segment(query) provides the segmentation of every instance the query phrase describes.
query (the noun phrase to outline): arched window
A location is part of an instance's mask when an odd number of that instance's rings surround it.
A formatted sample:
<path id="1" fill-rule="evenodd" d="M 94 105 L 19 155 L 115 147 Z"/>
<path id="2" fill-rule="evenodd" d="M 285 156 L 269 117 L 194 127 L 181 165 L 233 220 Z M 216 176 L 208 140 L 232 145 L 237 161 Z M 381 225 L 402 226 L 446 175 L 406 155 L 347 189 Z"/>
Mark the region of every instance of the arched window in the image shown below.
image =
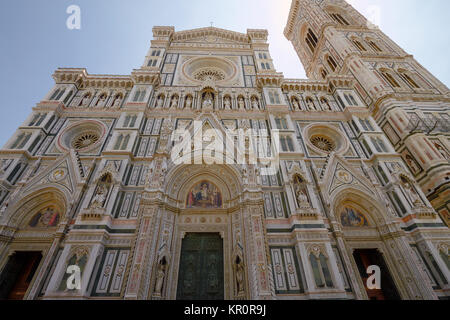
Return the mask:
<path id="1" fill-rule="evenodd" d="M 116 143 L 114 147 L 114 150 L 119 150 L 121 146 L 124 136 L 122 134 L 117 138 Z"/>
<path id="2" fill-rule="evenodd" d="M 335 72 L 337 68 L 337 64 L 333 58 L 334 57 L 328 56 L 327 57 L 327 62 L 333 72 Z"/>
<path id="3" fill-rule="evenodd" d="M 374 50 L 378 52 L 382 52 L 381 48 L 372 40 L 368 39 L 367 42 L 372 48 Z"/>
<path id="4" fill-rule="evenodd" d="M 323 79 L 325 80 L 328 74 L 328 72 L 323 68 L 321 68 L 320 71 L 320 73 Z"/>
<path id="5" fill-rule="evenodd" d="M 65 98 L 63 102 L 66 106 L 72 96 L 73 95 L 73 91 L 70 91 L 66 97 Z"/>
<path id="6" fill-rule="evenodd" d="M 317 47 L 318 40 L 316 36 L 311 29 L 308 29 L 308 30 L 305 41 L 306 41 L 307 44 L 312 53 L 316 52 L 315 51 L 316 45 Z"/>
<path id="7" fill-rule="evenodd" d="M 66 90 L 67 89 L 64 89 L 60 91 L 60 92 L 55 99 L 55 100 L 59 100 L 64 94 Z"/>
<path id="8" fill-rule="evenodd" d="M 130 122 L 131 117 L 129 116 L 131 115 L 127 115 L 125 118 L 124 125 L 124 127 L 128 127 Z"/>
<path id="9" fill-rule="evenodd" d="M 29 126 L 34 126 L 38 119 L 39 119 L 40 115 L 41 114 L 35 114 L 32 120 L 29 124 Z"/>
<path id="10" fill-rule="evenodd" d="M 133 115 L 131 118 L 131 120 L 130 127 L 134 127 L 136 123 L 137 117 L 137 115 Z"/>
<path id="11" fill-rule="evenodd" d="M 331 275 L 329 271 L 327 260 L 325 256 L 321 253 L 317 256 L 310 252 L 310 262 L 313 272 L 316 285 L 318 288 L 322 288 L 326 287 L 333 288 L 333 283 Z"/>
<path id="12" fill-rule="evenodd" d="M 49 100 L 55 100 L 55 98 L 59 95 L 60 91 L 60 89 L 57 89 L 52 95 Z"/>
<path id="13" fill-rule="evenodd" d="M 262 70 L 263 68 L 265 71 L 266 67 L 264 63 L 263 63 L 261 63 Z"/>
<path id="14" fill-rule="evenodd" d="M 367 50 L 362 44 L 359 40 L 353 39 L 352 41 L 359 50 L 366 52 Z"/>
<path id="15" fill-rule="evenodd" d="M 335 21 L 342 25 L 349 25 L 349 24 L 341 15 L 336 13 L 332 13 L 331 16 Z"/>
<path id="16" fill-rule="evenodd" d="M 270 64 L 268 63 L 266 63 L 266 69 L 268 70 L 272 69 L 270 67 Z"/>
<path id="17" fill-rule="evenodd" d="M 130 137 L 129 133 L 128 135 L 126 135 L 123 141 L 121 148 L 121 150 L 125 150 L 127 149 L 130 138 Z"/>
<path id="18" fill-rule="evenodd" d="M 381 73 L 382 75 L 392 87 L 396 88 L 400 88 L 400 86 L 399 84 L 390 73 L 386 72 L 387 71 L 382 71 Z"/>
<path id="19" fill-rule="evenodd" d="M 403 72 L 399 72 L 399 74 L 403 79 L 406 83 L 408 83 L 411 87 L 419 89 L 420 87 L 407 73 Z"/>

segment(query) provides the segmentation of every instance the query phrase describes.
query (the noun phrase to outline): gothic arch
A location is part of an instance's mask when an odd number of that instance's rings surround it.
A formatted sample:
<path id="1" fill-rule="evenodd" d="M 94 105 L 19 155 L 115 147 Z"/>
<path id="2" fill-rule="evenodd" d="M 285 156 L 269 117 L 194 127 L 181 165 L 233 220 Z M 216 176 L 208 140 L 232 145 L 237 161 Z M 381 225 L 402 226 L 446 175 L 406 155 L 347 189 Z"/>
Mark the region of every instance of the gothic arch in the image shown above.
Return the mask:
<path id="1" fill-rule="evenodd" d="M 41 210 L 47 207 L 52 206 L 56 207 L 60 212 L 59 222 L 65 219 L 69 206 L 67 199 L 70 199 L 70 194 L 65 190 L 63 191 L 56 187 L 49 186 L 49 187 L 33 192 L 25 196 L 8 210 L 9 214 L 1 220 L 9 220 L 2 222 L 12 226 L 14 226 L 25 229 L 30 219 Z"/>
<path id="2" fill-rule="evenodd" d="M 230 207 L 232 202 L 238 198 L 241 192 L 242 181 L 238 178 L 240 175 L 237 168 L 232 165 L 183 165 L 175 167 L 167 173 L 167 178 L 166 193 L 171 198 L 177 201 L 177 202 L 181 208 L 185 208 L 188 194 L 191 188 L 202 181 L 208 181 L 218 188 L 222 195 L 222 200 L 224 204 L 224 208 Z"/>
<path id="3" fill-rule="evenodd" d="M 347 186 L 343 186 L 335 190 L 330 199 L 330 203 L 332 204 L 332 212 L 336 220 L 340 222 L 340 215 L 345 206 L 350 206 L 360 211 L 363 215 L 367 217 L 369 226 L 382 226 L 388 222 L 387 216 L 387 212 L 375 198 L 364 192 L 355 188 Z"/>

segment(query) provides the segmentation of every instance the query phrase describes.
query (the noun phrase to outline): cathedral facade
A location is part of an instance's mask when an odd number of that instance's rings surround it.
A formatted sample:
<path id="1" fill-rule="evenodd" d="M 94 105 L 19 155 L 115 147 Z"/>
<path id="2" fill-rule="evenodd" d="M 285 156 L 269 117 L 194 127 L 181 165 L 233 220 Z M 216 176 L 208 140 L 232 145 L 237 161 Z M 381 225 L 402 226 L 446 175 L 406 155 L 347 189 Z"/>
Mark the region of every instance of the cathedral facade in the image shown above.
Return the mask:
<path id="1" fill-rule="evenodd" d="M 90 75 L 85 69 L 59 68 L 53 74 L 55 85 L 0 151 L 0 299 L 109 299 L 185 300 L 208 299 L 244 300 L 291 299 L 447 299 L 450 295 L 449 247 L 450 173 L 450 96 L 448 88 L 343 0 L 293 0 L 285 32 L 306 69 L 308 79 L 288 79 L 275 70 L 269 49 L 267 30 L 248 29 L 246 34 L 211 27 L 177 32 L 173 27 L 154 27 L 152 44 L 141 67 L 126 75 Z M 370 275 L 378 270 L 382 281 L 379 287 L 368 286 Z"/>

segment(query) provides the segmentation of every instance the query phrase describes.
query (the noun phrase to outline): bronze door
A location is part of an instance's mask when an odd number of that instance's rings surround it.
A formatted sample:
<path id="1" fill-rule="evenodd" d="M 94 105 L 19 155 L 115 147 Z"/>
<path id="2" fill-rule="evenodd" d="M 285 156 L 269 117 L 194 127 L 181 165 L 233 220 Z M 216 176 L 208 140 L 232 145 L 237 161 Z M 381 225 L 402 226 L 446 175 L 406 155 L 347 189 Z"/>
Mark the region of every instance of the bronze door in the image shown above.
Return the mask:
<path id="1" fill-rule="evenodd" d="M 0 277 L 0 299 L 20 300 L 23 299 L 30 284 L 38 267 L 42 257 L 41 252 L 17 252 L 11 256 Z"/>
<path id="2" fill-rule="evenodd" d="M 219 234 L 213 233 L 190 233 L 184 238 L 182 244 L 177 294 L 177 299 L 182 300 L 224 300 L 224 277 L 223 254 L 223 240 Z"/>

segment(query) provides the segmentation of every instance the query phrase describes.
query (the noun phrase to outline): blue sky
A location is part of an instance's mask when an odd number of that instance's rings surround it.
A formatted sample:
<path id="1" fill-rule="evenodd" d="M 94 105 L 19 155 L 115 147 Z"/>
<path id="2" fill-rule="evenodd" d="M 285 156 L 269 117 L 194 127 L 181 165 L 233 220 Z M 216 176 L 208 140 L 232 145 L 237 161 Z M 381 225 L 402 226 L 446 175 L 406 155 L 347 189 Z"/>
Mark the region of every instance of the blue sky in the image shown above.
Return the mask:
<path id="1" fill-rule="evenodd" d="M 212 21 L 216 27 L 244 32 L 249 28 L 264 28 L 269 30 L 269 41 L 275 68 L 289 78 L 306 78 L 302 66 L 291 45 L 284 37 L 283 32 L 290 6 L 291 0 L 169 0 L 163 1 L 137 0 L 1 0 L 0 5 L 0 37 L 1 41 L 0 60 L 2 73 L 0 88 L 2 115 L 0 119 L 0 145 L 4 144 L 36 105 L 53 86 L 52 74 L 57 67 L 85 67 L 90 74 L 129 74 L 132 69 L 140 67 L 149 47 L 154 25 L 173 25 L 178 30 L 190 29 L 209 26 Z M 450 50 L 448 11 L 450 13 L 450 0 L 351 0 L 352 4 L 363 13 L 370 16 L 375 6 L 380 13 L 377 23 L 382 30 L 448 86 L 450 86 L 450 63 L 448 57 Z M 81 9 L 81 30 L 69 30 L 66 26 L 67 15 L 66 10 L 69 5 L 78 5 Z"/>

